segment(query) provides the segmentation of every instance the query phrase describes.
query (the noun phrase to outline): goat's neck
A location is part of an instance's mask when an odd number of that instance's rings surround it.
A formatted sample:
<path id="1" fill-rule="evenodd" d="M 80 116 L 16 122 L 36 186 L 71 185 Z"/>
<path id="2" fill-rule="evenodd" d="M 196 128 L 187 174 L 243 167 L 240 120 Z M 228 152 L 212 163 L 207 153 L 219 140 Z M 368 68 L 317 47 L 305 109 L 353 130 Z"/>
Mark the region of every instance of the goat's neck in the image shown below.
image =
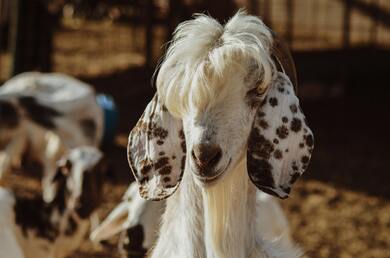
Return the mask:
<path id="1" fill-rule="evenodd" d="M 165 212 L 162 219 L 162 223 L 158 240 L 151 256 L 153 258 L 159 258 L 163 257 L 168 258 L 205 258 L 205 251 L 203 241 L 203 227 L 204 227 L 201 191 L 195 184 L 192 177 L 191 171 L 185 171 L 181 184 L 176 193 L 167 200 Z"/>
<path id="2" fill-rule="evenodd" d="M 191 171 L 186 171 L 178 192 L 167 201 L 167 207 L 163 219 L 163 224 L 160 231 L 159 239 L 151 257 L 156 258 L 164 257 L 199 258 L 234 258 L 263 257 L 262 252 L 258 250 L 258 246 L 256 242 L 255 221 L 255 189 L 249 182 L 246 170 L 246 162 L 244 158 L 239 164 L 214 186 L 206 188 L 199 187 L 194 180 Z"/>

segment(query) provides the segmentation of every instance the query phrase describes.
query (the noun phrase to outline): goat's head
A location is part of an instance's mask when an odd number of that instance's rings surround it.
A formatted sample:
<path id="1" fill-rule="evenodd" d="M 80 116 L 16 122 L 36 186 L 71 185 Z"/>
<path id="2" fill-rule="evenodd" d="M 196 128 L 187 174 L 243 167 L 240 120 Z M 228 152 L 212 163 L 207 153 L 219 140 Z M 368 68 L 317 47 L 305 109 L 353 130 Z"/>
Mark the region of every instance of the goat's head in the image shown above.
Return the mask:
<path id="1" fill-rule="evenodd" d="M 93 242 L 97 242 L 106 240 L 119 233 L 122 233 L 120 244 L 128 246 L 123 248 L 133 254 L 136 253 L 140 253 L 140 256 L 144 256 L 147 249 L 149 249 L 154 243 L 157 236 L 155 233 L 158 228 L 160 218 L 164 203 L 162 202 L 150 202 L 140 197 L 138 193 L 138 185 L 134 182 L 129 187 L 122 199 L 122 202 L 118 204 L 97 228 L 91 233 L 90 238 Z M 130 241 L 125 240 L 126 238 Z"/>
<path id="2" fill-rule="evenodd" d="M 48 193 L 55 198 L 51 202 L 57 202 L 61 209 L 67 208 L 75 211 L 83 219 L 88 218 L 95 210 L 101 202 L 102 182 L 102 174 L 104 170 L 104 162 L 103 155 L 97 148 L 84 146 L 73 149 L 60 160 L 58 162 L 58 167 L 56 172 L 53 176 L 51 185 L 46 185 L 44 191 L 54 191 L 54 193 Z"/>
<path id="3" fill-rule="evenodd" d="M 172 44 L 162 65 L 157 78 L 157 94 L 149 105 L 135 128 L 130 133 L 128 151 L 130 165 L 136 178 L 140 185 L 140 193 L 145 198 L 157 200 L 170 196 L 177 189 L 186 165 L 200 184 L 209 185 L 226 175 L 246 154 L 249 177 L 258 188 L 281 198 L 286 198 L 290 192 L 291 186 L 307 167 L 313 147 L 313 136 L 307 125 L 295 94 L 296 80 L 295 68 L 290 53 L 258 18 L 238 13 L 224 27 L 210 17 L 202 16 L 179 25 Z M 277 72 L 276 65 L 284 72 Z"/>

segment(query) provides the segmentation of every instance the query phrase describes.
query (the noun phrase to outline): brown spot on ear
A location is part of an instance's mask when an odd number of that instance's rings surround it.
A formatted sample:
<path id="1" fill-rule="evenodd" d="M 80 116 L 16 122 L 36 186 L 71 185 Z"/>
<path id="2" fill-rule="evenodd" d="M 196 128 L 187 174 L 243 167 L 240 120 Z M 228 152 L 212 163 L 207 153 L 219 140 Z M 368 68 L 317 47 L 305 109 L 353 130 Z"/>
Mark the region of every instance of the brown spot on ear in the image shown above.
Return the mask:
<path id="1" fill-rule="evenodd" d="M 185 167 L 186 156 L 185 154 L 182 158 L 181 163 L 181 170 L 184 171 Z"/>
<path id="2" fill-rule="evenodd" d="M 168 175 L 170 174 L 172 170 L 172 166 L 168 165 L 163 167 L 158 171 L 160 175 Z"/>
<path id="3" fill-rule="evenodd" d="M 288 118 L 285 116 L 282 117 L 282 122 L 285 123 L 289 122 L 288 121 Z"/>
<path id="4" fill-rule="evenodd" d="M 290 104 L 290 109 L 293 113 L 297 113 L 298 110 L 297 105 L 293 104 L 291 106 Z"/>
<path id="5" fill-rule="evenodd" d="M 186 143 L 187 142 L 183 141 L 181 142 L 181 146 L 183 153 L 186 153 Z"/>
<path id="6" fill-rule="evenodd" d="M 168 165 L 168 161 L 169 161 L 168 157 L 161 157 L 154 165 L 154 169 L 157 170 L 167 165 Z"/>
<path id="7" fill-rule="evenodd" d="M 153 130 L 153 136 L 157 137 L 161 140 L 165 139 L 168 135 L 168 131 L 164 129 L 161 127 L 155 127 Z"/>
<path id="8" fill-rule="evenodd" d="M 267 161 L 263 159 L 257 159 L 252 157 L 252 158 L 248 160 L 248 167 L 250 174 L 251 178 L 257 186 L 263 186 L 274 187 L 274 180 L 272 174 L 272 165 Z"/>
<path id="9" fill-rule="evenodd" d="M 275 149 L 274 156 L 275 158 L 280 160 L 281 159 L 283 158 L 283 155 L 281 150 L 277 149 L 276 151 Z"/>
<path id="10" fill-rule="evenodd" d="M 145 159 L 140 162 L 141 169 L 140 170 L 141 174 L 145 175 L 146 174 L 151 170 L 152 166 L 152 162 L 146 159 Z"/>
<path id="11" fill-rule="evenodd" d="M 287 137 L 289 132 L 288 133 L 288 128 L 285 126 L 283 125 L 281 126 L 276 129 L 276 133 L 280 139 L 285 139 Z"/>
<path id="12" fill-rule="evenodd" d="M 262 118 L 259 122 L 259 126 L 263 128 L 263 129 L 267 129 L 269 126 L 267 122 L 268 121 L 266 121 L 263 119 Z"/>
<path id="13" fill-rule="evenodd" d="M 305 139 L 307 146 L 312 147 L 314 143 L 313 136 L 311 135 L 307 135 Z"/>
<path id="14" fill-rule="evenodd" d="M 185 135 L 183 130 L 180 130 L 179 132 L 179 136 L 181 140 L 181 147 L 183 152 L 186 153 L 186 146 Z"/>
<path id="15" fill-rule="evenodd" d="M 273 107 L 277 106 L 278 105 L 278 101 L 275 97 L 271 97 L 269 100 L 270 105 Z"/>
<path id="16" fill-rule="evenodd" d="M 292 120 L 290 125 L 290 129 L 295 132 L 299 132 L 302 128 L 302 124 L 301 120 L 297 118 L 293 118 L 293 120 Z"/>
<path id="17" fill-rule="evenodd" d="M 256 154 L 256 155 L 265 159 L 269 159 L 271 154 L 274 150 L 274 145 L 262 135 L 260 134 L 258 129 L 257 128 L 253 128 L 250 136 L 249 145 L 248 143 L 249 150 L 252 154 Z"/>
<path id="18" fill-rule="evenodd" d="M 305 164 L 309 162 L 309 157 L 308 156 L 304 156 L 301 158 L 301 162 Z"/>

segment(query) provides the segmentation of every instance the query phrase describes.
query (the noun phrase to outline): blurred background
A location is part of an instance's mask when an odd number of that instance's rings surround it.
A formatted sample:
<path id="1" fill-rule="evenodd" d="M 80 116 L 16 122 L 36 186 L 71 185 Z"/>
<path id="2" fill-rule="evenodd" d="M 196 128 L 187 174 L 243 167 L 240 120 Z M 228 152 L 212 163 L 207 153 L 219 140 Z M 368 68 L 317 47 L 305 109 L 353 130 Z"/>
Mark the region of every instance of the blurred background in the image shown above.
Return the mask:
<path id="1" fill-rule="evenodd" d="M 239 8 L 244 7 L 252 14 L 261 16 L 265 23 L 285 39 L 292 50 L 298 73 L 300 100 L 315 136 L 316 145 L 311 164 L 289 199 L 282 202 L 290 220 L 294 239 L 306 251 L 307 257 L 359 257 L 390 258 L 390 169 L 388 165 L 390 150 L 390 39 L 390 0 L 170 0 L 0 0 L 0 83 L 21 72 L 35 70 L 45 72 L 59 72 L 74 76 L 93 85 L 97 91 L 113 95 L 120 109 L 120 124 L 114 146 L 108 148 L 106 152 L 113 168 L 107 181 L 104 206 L 101 210 L 102 217 L 116 204 L 131 180 L 126 158 L 127 135 L 136 122 L 155 91 L 151 82 L 151 74 L 163 53 L 177 23 L 190 18 L 194 12 L 208 13 L 220 21 L 227 21 Z M 112 257 L 113 251 L 95 251 L 86 243 L 75 257 Z"/>

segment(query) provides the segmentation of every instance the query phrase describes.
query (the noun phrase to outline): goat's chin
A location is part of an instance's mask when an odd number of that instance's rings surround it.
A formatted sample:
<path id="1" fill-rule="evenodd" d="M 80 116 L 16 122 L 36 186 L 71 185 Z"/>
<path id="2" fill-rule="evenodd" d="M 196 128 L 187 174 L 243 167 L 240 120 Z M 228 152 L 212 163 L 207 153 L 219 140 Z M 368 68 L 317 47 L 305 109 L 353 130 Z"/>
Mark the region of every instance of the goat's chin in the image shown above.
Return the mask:
<path id="1" fill-rule="evenodd" d="M 206 246 L 211 245 L 207 250 L 213 250 L 217 253 L 212 254 L 208 254 L 208 257 L 225 257 L 225 253 L 233 253 L 236 251 L 228 249 L 236 247 L 226 240 L 231 239 L 235 239 L 228 236 L 233 236 L 240 229 L 235 227 L 231 222 L 239 221 L 245 225 L 245 220 L 247 219 L 245 206 L 247 202 L 248 184 L 248 179 L 247 175 L 244 175 L 245 168 L 244 164 L 239 164 L 232 170 L 226 171 L 225 174 L 214 183 L 202 188 L 202 193 L 204 205 L 205 227 L 205 240 Z M 239 162 L 243 163 L 244 161 Z"/>

